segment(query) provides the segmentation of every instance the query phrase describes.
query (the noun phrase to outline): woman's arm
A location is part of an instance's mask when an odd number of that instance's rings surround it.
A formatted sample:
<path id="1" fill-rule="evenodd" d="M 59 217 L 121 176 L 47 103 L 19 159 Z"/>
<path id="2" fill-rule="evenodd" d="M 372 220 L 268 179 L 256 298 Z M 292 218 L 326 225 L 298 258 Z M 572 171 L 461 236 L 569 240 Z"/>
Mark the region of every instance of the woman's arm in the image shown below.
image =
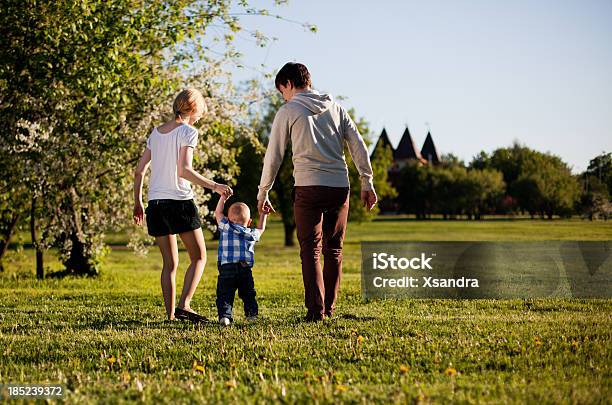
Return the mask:
<path id="1" fill-rule="evenodd" d="M 177 175 L 191 182 L 214 191 L 227 197 L 231 196 L 233 193 L 232 189 L 228 186 L 223 184 L 217 183 L 214 181 L 206 178 L 193 169 L 192 165 L 193 155 L 193 148 L 188 146 L 184 146 L 180 148 L 178 165 L 177 170 Z"/>
<path id="2" fill-rule="evenodd" d="M 146 148 L 138 163 L 136 168 L 134 172 L 134 209 L 133 213 L 134 221 L 137 225 L 142 225 L 144 217 L 144 211 L 142 199 L 142 191 L 143 181 L 144 175 L 150 164 L 151 158 L 151 153 L 150 149 Z"/>

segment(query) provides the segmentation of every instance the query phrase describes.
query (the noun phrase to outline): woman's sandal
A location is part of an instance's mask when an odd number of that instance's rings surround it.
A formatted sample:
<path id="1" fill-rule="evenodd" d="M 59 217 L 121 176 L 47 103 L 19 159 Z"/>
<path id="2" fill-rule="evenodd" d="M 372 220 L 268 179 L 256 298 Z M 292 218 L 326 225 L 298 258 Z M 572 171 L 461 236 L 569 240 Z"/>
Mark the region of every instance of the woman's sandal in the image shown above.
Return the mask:
<path id="1" fill-rule="evenodd" d="M 206 322 L 207 320 L 206 318 L 194 312 L 187 311 L 183 309 L 177 307 L 176 309 L 175 307 L 175 318 L 181 320 L 188 320 L 195 323 Z"/>

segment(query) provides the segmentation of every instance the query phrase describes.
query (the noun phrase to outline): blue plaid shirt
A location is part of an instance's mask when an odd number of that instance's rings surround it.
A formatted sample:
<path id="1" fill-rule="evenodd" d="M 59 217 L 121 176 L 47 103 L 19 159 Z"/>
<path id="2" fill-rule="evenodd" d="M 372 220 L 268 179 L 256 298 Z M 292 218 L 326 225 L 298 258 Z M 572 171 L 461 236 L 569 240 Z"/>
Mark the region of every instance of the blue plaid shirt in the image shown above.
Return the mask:
<path id="1" fill-rule="evenodd" d="M 218 224 L 218 228 L 220 232 L 220 238 L 218 246 L 218 263 L 221 265 L 228 263 L 238 263 L 243 261 L 252 266 L 254 265 L 254 248 L 255 242 L 259 241 L 261 234 L 260 230 L 254 228 L 250 228 L 230 222 L 226 217 L 224 217 Z"/>

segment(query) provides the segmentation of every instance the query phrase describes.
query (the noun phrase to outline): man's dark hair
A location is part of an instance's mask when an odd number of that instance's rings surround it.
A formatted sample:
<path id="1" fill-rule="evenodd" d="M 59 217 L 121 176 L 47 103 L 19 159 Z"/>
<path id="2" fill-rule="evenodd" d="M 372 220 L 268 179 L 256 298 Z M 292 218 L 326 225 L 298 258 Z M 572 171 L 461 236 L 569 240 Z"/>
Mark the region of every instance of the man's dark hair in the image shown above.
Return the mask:
<path id="1" fill-rule="evenodd" d="M 275 80 L 275 85 L 278 90 L 280 85 L 286 86 L 290 81 L 295 88 L 305 88 L 311 86 L 311 79 L 310 74 L 306 66 L 300 63 L 289 62 L 282 67 L 277 74 Z"/>

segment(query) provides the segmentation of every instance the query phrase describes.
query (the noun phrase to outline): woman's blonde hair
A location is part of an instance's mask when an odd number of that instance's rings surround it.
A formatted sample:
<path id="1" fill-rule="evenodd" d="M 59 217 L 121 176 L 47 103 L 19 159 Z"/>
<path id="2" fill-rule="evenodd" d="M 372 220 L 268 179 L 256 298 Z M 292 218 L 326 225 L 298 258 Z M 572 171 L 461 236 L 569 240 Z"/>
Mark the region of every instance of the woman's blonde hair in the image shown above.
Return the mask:
<path id="1" fill-rule="evenodd" d="M 187 88 L 189 89 L 182 90 L 176 97 L 173 104 L 173 111 L 176 118 L 180 117 L 183 115 L 188 115 L 195 111 L 205 113 L 207 110 L 206 104 L 203 96 L 201 92 L 194 88 Z"/>

